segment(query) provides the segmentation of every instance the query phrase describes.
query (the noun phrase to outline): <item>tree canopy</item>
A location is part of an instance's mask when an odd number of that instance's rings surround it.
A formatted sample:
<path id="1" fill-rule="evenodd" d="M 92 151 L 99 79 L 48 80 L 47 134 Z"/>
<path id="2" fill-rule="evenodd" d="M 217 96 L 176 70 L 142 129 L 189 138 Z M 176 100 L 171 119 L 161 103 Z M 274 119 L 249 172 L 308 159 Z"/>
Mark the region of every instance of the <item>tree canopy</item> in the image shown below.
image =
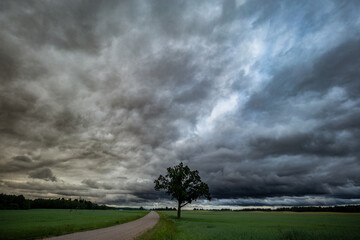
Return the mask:
<path id="1" fill-rule="evenodd" d="M 192 202 L 203 196 L 209 200 L 211 200 L 211 198 L 208 185 L 201 181 L 198 170 L 191 171 L 189 167 L 185 165 L 185 167 L 182 162 L 180 164 L 173 167 L 167 168 L 167 173 L 165 176 L 161 175 L 154 181 L 155 185 L 155 190 L 165 189 L 167 194 L 171 196 L 171 199 L 176 199 L 178 202 L 178 218 L 180 218 L 180 214 L 181 208 L 188 204 L 192 203 Z"/>

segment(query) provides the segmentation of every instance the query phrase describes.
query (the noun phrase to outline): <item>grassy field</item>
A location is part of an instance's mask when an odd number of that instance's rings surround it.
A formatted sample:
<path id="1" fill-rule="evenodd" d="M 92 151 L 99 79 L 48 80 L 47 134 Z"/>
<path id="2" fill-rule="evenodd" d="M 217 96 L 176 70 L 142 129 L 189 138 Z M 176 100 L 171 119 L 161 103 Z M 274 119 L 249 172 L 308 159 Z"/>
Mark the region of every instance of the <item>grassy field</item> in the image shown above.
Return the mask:
<path id="1" fill-rule="evenodd" d="M 67 233 L 105 227 L 130 221 L 137 219 L 145 215 L 149 211 L 130 211 L 108 210 L 64 210 L 56 209 L 52 210 L 48 209 L 36 209 L 32 210 L 0 210 L 0 240 L 25 239 L 33 239 L 41 237 L 66 234 Z"/>
<path id="2" fill-rule="evenodd" d="M 248 240 L 252 239 L 295 240 L 313 239 L 320 240 L 350 240 L 360 240 L 360 214 L 326 213 L 297 213 L 281 212 L 277 213 L 263 212 L 215 212 L 183 211 L 181 220 L 176 219 L 176 212 L 160 212 L 163 223 L 145 234 L 139 239 L 237 239 Z"/>
<path id="3" fill-rule="evenodd" d="M 324 213 L 300 213 L 278 212 L 274 213 L 266 212 L 222 212 L 188 211 L 182 211 L 182 219 L 178 220 L 174 211 L 159 212 L 161 218 L 158 224 L 154 228 L 138 238 L 139 240 L 154 239 L 239 239 L 246 240 L 251 239 L 298 240 L 311 239 L 328 240 L 337 239 L 341 240 L 360 239 L 360 214 Z M 33 239 L 41 237 L 104 227 L 130 221 L 144 216 L 148 211 L 90 210 L 50 210 L 43 209 L 39 210 L 0 210 L 0 239 Z"/>

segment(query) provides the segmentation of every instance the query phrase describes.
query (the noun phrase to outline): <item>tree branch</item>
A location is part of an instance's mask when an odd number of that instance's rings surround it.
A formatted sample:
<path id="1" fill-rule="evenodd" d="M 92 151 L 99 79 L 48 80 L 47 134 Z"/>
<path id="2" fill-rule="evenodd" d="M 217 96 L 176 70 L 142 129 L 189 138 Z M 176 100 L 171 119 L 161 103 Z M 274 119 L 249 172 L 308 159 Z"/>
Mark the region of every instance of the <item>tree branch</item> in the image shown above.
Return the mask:
<path id="1" fill-rule="evenodd" d="M 183 207 L 187 205 L 188 203 L 189 202 L 186 203 L 182 205 L 179 206 L 182 207 Z"/>

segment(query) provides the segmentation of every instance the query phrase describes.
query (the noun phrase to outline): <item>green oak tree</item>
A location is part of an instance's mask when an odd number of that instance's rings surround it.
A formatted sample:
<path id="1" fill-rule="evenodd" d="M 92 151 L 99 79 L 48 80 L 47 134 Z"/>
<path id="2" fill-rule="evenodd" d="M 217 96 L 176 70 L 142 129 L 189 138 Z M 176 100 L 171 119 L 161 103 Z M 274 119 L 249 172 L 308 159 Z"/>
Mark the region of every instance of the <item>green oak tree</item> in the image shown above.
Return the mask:
<path id="1" fill-rule="evenodd" d="M 173 167 L 167 168 L 167 174 L 164 176 L 161 175 L 154 181 L 155 185 L 155 190 L 158 191 L 162 189 L 166 190 L 166 193 L 171 196 L 171 199 L 176 199 L 178 202 L 177 217 L 180 218 L 181 214 L 181 208 L 203 196 L 210 200 L 211 198 L 208 185 L 202 181 L 197 170 L 191 171 L 188 166 L 184 166 L 182 162 L 180 164 Z"/>

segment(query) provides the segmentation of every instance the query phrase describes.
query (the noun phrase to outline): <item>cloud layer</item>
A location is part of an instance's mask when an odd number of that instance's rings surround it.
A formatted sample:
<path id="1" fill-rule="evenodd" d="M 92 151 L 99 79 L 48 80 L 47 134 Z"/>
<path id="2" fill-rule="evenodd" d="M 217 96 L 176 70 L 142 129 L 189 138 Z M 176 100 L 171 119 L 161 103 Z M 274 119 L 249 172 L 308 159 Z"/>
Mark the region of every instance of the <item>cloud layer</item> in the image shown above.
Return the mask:
<path id="1" fill-rule="evenodd" d="M 120 1 L 45 1 L 1 1 L 0 6 L 0 153 L 0 191 L 34 197 L 80 196 L 97 202 L 119 205 L 147 205 L 167 203 L 166 196 L 153 190 L 153 180 L 168 167 L 182 161 L 200 172 L 202 179 L 209 184 L 214 201 L 202 204 L 241 206 L 257 205 L 304 205 L 357 203 L 360 199 L 360 141 L 360 30 L 359 3 L 355 1 L 229 1 Z"/>

